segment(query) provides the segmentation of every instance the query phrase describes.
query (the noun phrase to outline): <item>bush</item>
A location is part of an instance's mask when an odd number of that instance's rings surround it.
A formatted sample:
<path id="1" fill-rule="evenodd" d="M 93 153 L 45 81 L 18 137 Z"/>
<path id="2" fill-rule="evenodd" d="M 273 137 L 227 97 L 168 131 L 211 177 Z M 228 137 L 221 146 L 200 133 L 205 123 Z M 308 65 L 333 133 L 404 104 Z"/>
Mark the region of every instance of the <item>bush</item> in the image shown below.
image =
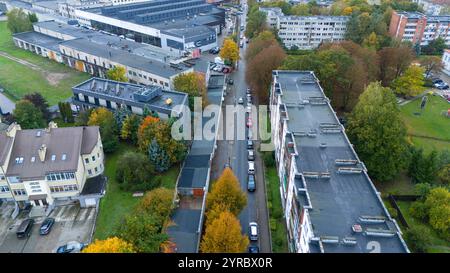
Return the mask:
<path id="1" fill-rule="evenodd" d="M 154 168 L 150 163 L 145 155 L 139 153 L 133 152 L 127 152 L 120 157 L 118 161 L 116 172 L 116 179 L 120 185 L 123 190 L 134 191 L 140 191 L 151 190 L 159 185 L 158 180 L 154 179 Z"/>
<path id="2" fill-rule="evenodd" d="M 263 152 L 263 160 L 266 167 L 274 167 L 275 165 L 275 160 L 274 153 L 273 151 L 271 152 Z"/>
<path id="3" fill-rule="evenodd" d="M 415 201 L 417 202 L 413 202 L 409 210 L 409 213 L 415 218 L 420 220 L 424 222 L 426 222 L 428 217 L 428 209 L 426 205 L 423 202 L 419 201 Z"/>
<path id="4" fill-rule="evenodd" d="M 397 210 L 395 208 L 391 207 L 387 207 L 387 209 L 392 218 L 397 218 L 398 214 Z"/>
<path id="5" fill-rule="evenodd" d="M 426 251 L 427 247 L 431 242 L 431 236 L 428 229 L 425 228 L 420 226 L 416 226 L 409 228 L 404 234 L 405 239 L 407 242 L 409 247 L 412 251 L 422 253 Z"/>

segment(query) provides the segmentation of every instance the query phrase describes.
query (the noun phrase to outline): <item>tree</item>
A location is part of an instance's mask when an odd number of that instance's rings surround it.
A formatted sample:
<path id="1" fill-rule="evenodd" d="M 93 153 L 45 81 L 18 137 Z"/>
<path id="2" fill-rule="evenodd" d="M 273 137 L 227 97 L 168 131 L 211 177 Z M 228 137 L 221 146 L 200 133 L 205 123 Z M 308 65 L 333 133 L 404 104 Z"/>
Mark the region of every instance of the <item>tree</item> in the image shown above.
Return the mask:
<path id="1" fill-rule="evenodd" d="M 420 62 L 421 66 L 425 69 L 425 73 L 427 78 L 429 77 L 430 73 L 438 73 L 442 70 L 443 66 L 441 58 L 437 56 L 423 56 L 420 60 Z"/>
<path id="2" fill-rule="evenodd" d="M 245 56 L 246 61 L 248 62 L 254 58 L 259 52 L 265 48 L 269 47 L 269 46 L 277 44 L 277 41 L 273 33 L 269 31 L 263 31 L 250 42 L 246 51 Z"/>
<path id="3" fill-rule="evenodd" d="M 435 229 L 445 234 L 450 231 L 450 193 L 448 189 L 442 187 L 438 187 L 431 190 L 427 196 L 425 201 L 425 205 L 429 210 L 428 214 L 429 220 L 430 225 Z"/>
<path id="4" fill-rule="evenodd" d="M 247 65 L 246 75 L 245 73 L 246 80 L 251 87 L 256 93 L 260 104 L 267 103 L 269 91 L 268 90 L 270 83 L 272 79 L 272 71 L 280 67 L 284 60 L 286 55 L 283 49 L 277 44 L 273 44 L 259 52 Z"/>
<path id="5" fill-rule="evenodd" d="M 411 153 L 411 158 L 408 173 L 414 183 L 428 183 L 428 184 L 432 183 L 436 180 L 439 169 L 438 155 L 436 151 L 433 151 L 426 155 L 423 154 L 423 150 L 421 149 L 412 148 Z"/>
<path id="6" fill-rule="evenodd" d="M 125 140 L 127 140 L 134 144 L 137 144 L 138 137 L 137 136 L 138 130 L 141 123 L 142 119 L 141 117 L 135 114 L 132 114 L 127 116 L 123 122 L 121 130 L 121 138 Z"/>
<path id="7" fill-rule="evenodd" d="M 266 14 L 261 11 L 257 10 L 249 14 L 246 28 L 245 32 L 245 36 L 250 39 L 257 36 L 258 34 L 267 29 L 266 18 Z"/>
<path id="8" fill-rule="evenodd" d="M 302 4 L 297 4 L 292 7 L 291 10 L 292 15 L 301 16 L 306 16 L 311 15 L 309 7 L 309 5 L 304 3 L 300 3 Z"/>
<path id="9" fill-rule="evenodd" d="M 111 80 L 122 82 L 128 82 L 128 78 L 126 76 L 126 71 L 125 67 L 119 66 L 115 66 L 107 71 L 106 73 L 106 77 Z"/>
<path id="10" fill-rule="evenodd" d="M 439 180 L 440 178 L 441 183 L 446 184 L 450 184 L 450 164 L 445 164 L 440 170 L 438 174 Z"/>
<path id="11" fill-rule="evenodd" d="M 35 23 L 38 22 L 38 18 L 36 14 L 37 13 L 29 13 L 28 16 L 28 18 L 31 23 Z"/>
<path id="12" fill-rule="evenodd" d="M 202 105 L 205 106 L 207 105 L 207 90 L 205 81 L 205 77 L 202 74 L 194 72 L 184 73 L 179 75 L 175 77 L 173 84 L 174 84 L 174 89 L 188 94 L 189 96 L 189 105 L 192 110 L 194 106 L 194 97 L 202 96 Z"/>
<path id="13" fill-rule="evenodd" d="M 118 237 L 119 237 L 135 246 L 136 251 L 142 253 L 156 253 L 160 251 L 161 244 L 162 244 L 168 240 L 168 236 L 163 231 L 163 226 L 160 219 L 153 214 L 139 213 L 132 213 L 124 218 L 123 222 L 118 226 L 117 233 Z"/>
<path id="14" fill-rule="evenodd" d="M 411 226 L 411 227 L 407 229 L 404 235 L 405 238 L 408 243 L 408 246 L 415 252 L 422 253 L 426 252 L 427 248 L 427 247 L 431 242 L 431 236 L 429 231 L 427 228 L 420 226 Z"/>
<path id="15" fill-rule="evenodd" d="M 409 97 L 413 97 L 418 95 L 422 93 L 426 89 L 422 86 L 425 84 L 423 73 L 424 75 L 424 70 L 421 66 L 413 65 L 406 69 L 406 70 L 401 76 L 397 78 L 392 82 L 392 86 L 396 94 Z"/>
<path id="16" fill-rule="evenodd" d="M 359 99 L 359 101 L 348 118 L 347 132 L 350 139 L 359 155 L 367 167 L 370 175 L 381 181 L 389 180 L 395 177 L 404 166 L 406 162 L 406 129 L 400 117 L 395 97 L 390 89 L 382 87 L 377 81 L 369 85 Z"/>
<path id="17" fill-rule="evenodd" d="M 89 118 L 91 114 L 94 109 L 93 108 L 89 108 L 87 109 L 82 109 L 78 114 L 75 119 L 75 125 L 78 126 L 87 126 L 88 122 L 89 122 Z"/>
<path id="18" fill-rule="evenodd" d="M 82 252 L 85 253 L 131 253 L 135 252 L 132 244 L 129 243 L 117 237 L 111 237 L 104 240 L 96 240 L 92 243 L 87 246 Z"/>
<path id="19" fill-rule="evenodd" d="M 21 129 L 34 129 L 41 128 L 45 127 L 45 122 L 43 118 L 42 112 L 28 100 L 20 100 L 16 105 L 13 112 L 13 116 L 16 122 L 21 125 Z"/>
<path id="20" fill-rule="evenodd" d="M 119 131 L 120 131 L 123 125 L 124 120 L 130 115 L 132 114 L 131 110 L 124 106 L 116 110 L 113 114 L 117 124 Z"/>
<path id="21" fill-rule="evenodd" d="M 92 111 L 89 117 L 88 126 L 99 126 L 100 132 L 102 138 L 103 148 L 106 153 L 113 152 L 117 148 L 118 144 L 118 127 L 115 119 L 113 113 L 109 111 L 106 108 L 102 107 L 96 109 Z"/>
<path id="22" fill-rule="evenodd" d="M 239 182 L 237 178 L 233 172 L 230 168 L 225 168 L 221 175 L 218 179 L 213 185 L 211 191 L 207 196 L 206 206 L 207 210 L 213 208 L 218 205 L 221 205 L 229 211 L 237 216 L 247 203 L 246 194 L 241 190 Z"/>
<path id="23" fill-rule="evenodd" d="M 141 152 L 147 152 L 148 148 L 151 143 L 152 139 L 155 137 L 156 125 L 159 121 L 161 119 L 150 116 L 146 116 L 142 121 L 138 129 L 137 136 L 138 142 L 138 146 Z"/>
<path id="24" fill-rule="evenodd" d="M 151 191 L 146 193 L 145 195 L 139 203 L 136 210 L 140 213 L 146 213 L 150 214 L 151 213 L 156 216 L 160 217 L 162 222 L 166 221 L 170 215 L 173 209 L 173 201 L 174 195 L 173 191 L 163 187 L 162 187 L 151 190 Z"/>
<path id="25" fill-rule="evenodd" d="M 21 9 L 14 8 L 7 13 L 7 26 L 9 30 L 13 33 L 17 33 L 29 31 L 33 30 L 32 22 L 30 21 L 30 17 Z"/>
<path id="26" fill-rule="evenodd" d="M 159 181 L 154 178 L 154 168 L 143 154 L 130 151 L 120 156 L 118 161 L 121 164 L 117 164 L 116 169 L 116 179 L 120 185 L 122 189 L 130 191 L 145 190 L 150 190 L 158 186 L 159 186 Z"/>
<path id="27" fill-rule="evenodd" d="M 168 170 L 170 166 L 170 161 L 169 157 L 164 149 L 161 148 L 156 140 L 157 139 L 153 139 L 148 149 L 149 159 L 151 163 L 155 168 L 156 171 L 160 173 L 164 172 Z"/>
<path id="28" fill-rule="evenodd" d="M 224 211 L 215 219 L 207 223 L 205 231 L 200 247 L 201 252 L 206 253 L 244 253 L 249 243 L 248 238 L 244 235 L 241 234 L 241 227 L 238 219 L 231 213 L 227 211 Z"/>
<path id="29" fill-rule="evenodd" d="M 412 49 L 405 45 L 402 45 L 398 47 L 386 47 L 382 49 L 378 52 L 380 59 L 380 78 L 382 82 L 383 86 L 389 86 L 393 80 L 401 75 L 410 65 L 414 57 Z"/>
<path id="30" fill-rule="evenodd" d="M 42 114 L 44 119 L 48 121 L 50 118 L 50 113 L 48 109 L 49 105 L 45 98 L 39 93 L 35 92 L 33 93 L 27 94 L 22 98 L 29 101 L 34 104 L 34 106 L 40 110 Z"/>
<path id="31" fill-rule="evenodd" d="M 219 54 L 221 58 L 230 62 L 234 65 L 239 59 L 239 48 L 237 44 L 232 40 L 228 38 L 226 38 L 223 43 L 223 46 Z"/>
<path id="32" fill-rule="evenodd" d="M 71 104 L 68 102 L 59 102 L 58 105 L 59 110 L 61 117 L 65 123 L 73 123 L 74 121 L 73 110 L 72 112 Z"/>
<path id="33" fill-rule="evenodd" d="M 421 52 L 426 55 L 442 55 L 445 48 L 446 49 L 447 47 L 446 42 L 444 38 L 440 37 L 438 37 L 438 38 L 429 42 L 429 44 L 423 47 L 422 46 Z"/>

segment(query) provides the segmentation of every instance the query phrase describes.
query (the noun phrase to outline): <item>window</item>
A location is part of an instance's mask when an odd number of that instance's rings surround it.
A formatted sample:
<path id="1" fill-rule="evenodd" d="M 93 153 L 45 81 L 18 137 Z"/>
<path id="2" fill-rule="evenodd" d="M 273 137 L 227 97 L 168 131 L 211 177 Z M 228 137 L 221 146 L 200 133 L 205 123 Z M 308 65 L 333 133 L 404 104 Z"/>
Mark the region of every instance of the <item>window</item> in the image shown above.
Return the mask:
<path id="1" fill-rule="evenodd" d="M 96 174 L 97 172 L 98 174 L 98 168 L 96 167 L 94 169 Z"/>
<path id="2" fill-rule="evenodd" d="M 13 194 L 18 196 L 25 195 L 26 195 L 26 191 L 23 189 L 15 189 L 14 191 L 13 189 Z"/>
<path id="3" fill-rule="evenodd" d="M 62 160 L 65 161 L 67 157 L 66 154 L 62 154 Z"/>
<path id="4" fill-rule="evenodd" d="M 88 175 L 92 175 L 92 172 L 89 168 L 88 173 Z"/>
<path id="5" fill-rule="evenodd" d="M 52 155 L 51 158 L 52 161 L 55 161 L 56 159 L 56 155 Z"/>
<path id="6" fill-rule="evenodd" d="M 92 156 L 92 161 L 95 162 L 95 156 L 96 155 Z"/>
<path id="7" fill-rule="evenodd" d="M 85 163 L 88 164 L 89 163 L 89 159 L 87 158 L 85 158 Z"/>
<path id="8" fill-rule="evenodd" d="M 9 192 L 10 191 L 8 186 L 0 186 L 0 192 L 5 193 L 5 192 Z"/>

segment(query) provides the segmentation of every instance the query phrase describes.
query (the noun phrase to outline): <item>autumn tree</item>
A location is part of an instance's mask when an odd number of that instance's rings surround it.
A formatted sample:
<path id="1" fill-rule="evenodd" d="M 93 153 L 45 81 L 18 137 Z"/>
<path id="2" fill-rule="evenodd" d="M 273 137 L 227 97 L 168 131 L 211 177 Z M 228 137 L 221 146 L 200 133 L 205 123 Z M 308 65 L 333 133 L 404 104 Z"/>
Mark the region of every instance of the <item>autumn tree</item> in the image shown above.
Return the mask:
<path id="1" fill-rule="evenodd" d="M 250 12 L 248 16 L 247 27 L 246 25 L 245 35 L 247 38 L 251 38 L 255 37 L 260 33 L 266 29 L 267 29 L 266 19 L 266 15 L 265 13 L 258 10 L 253 11 L 255 12 Z"/>
<path id="2" fill-rule="evenodd" d="M 402 75 L 405 70 L 410 66 L 412 61 L 414 57 L 414 53 L 412 49 L 405 45 L 401 45 L 398 47 L 386 47 L 380 50 L 378 53 L 380 60 L 380 78 L 382 82 L 383 86 L 389 86 L 394 79 Z"/>
<path id="3" fill-rule="evenodd" d="M 49 121 L 51 116 L 49 109 L 48 110 L 49 105 L 47 101 L 40 93 L 36 92 L 28 94 L 27 94 L 22 98 L 29 101 L 37 108 L 41 111 L 42 114 L 44 119 L 47 121 Z"/>
<path id="4" fill-rule="evenodd" d="M 392 88 L 393 88 L 396 94 L 409 97 L 413 97 L 418 95 L 422 93 L 425 89 L 423 85 L 425 84 L 423 73 L 424 75 L 424 70 L 421 66 L 413 65 L 408 67 L 404 73 L 399 77 L 393 80 L 392 84 Z"/>
<path id="5" fill-rule="evenodd" d="M 14 8 L 8 12 L 7 13 L 7 26 L 9 30 L 13 33 L 17 33 L 29 31 L 33 30 L 32 22 L 30 21 L 30 17 L 21 9 Z"/>
<path id="6" fill-rule="evenodd" d="M 160 217 L 163 222 L 168 218 L 173 209 L 173 205 L 174 193 L 173 191 L 163 187 L 162 187 L 151 190 L 151 191 L 146 193 L 139 203 L 136 209 L 140 213 L 152 213 L 157 216 Z"/>
<path id="7" fill-rule="evenodd" d="M 378 81 L 370 84 L 361 95 L 357 104 L 348 119 L 347 132 L 349 137 L 360 157 L 368 168 L 369 174 L 378 180 L 383 181 L 389 180 L 395 177 L 398 173 L 406 164 L 405 156 L 406 152 L 406 129 L 400 117 L 398 108 L 395 97 L 390 89 L 382 87 Z"/>
<path id="8" fill-rule="evenodd" d="M 106 77 L 111 80 L 122 82 L 128 82 L 128 78 L 126 76 L 126 71 L 125 67 L 120 66 L 116 66 L 112 68 L 106 71 Z"/>
<path id="9" fill-rule="evenodd" d="M 430 55 L 442 55 L 444 50 L 447 48 L 446 42 L 444 38 L 440 37 L 439 37 L 434 40 L 430 41 L 427 46 L 422 47 L 421 51 L 423 54 Z"/>
<path id="10" fill-rule="evenodd" d="M 152 139 L 154 138 L 156 129 L 156 125 L 159 121 L 161 119 L 151 116 L 146 116 L 141 122 L 138 129 L 137 133 L 138 145 L 140 151 L 145 152 L 146 152 L 150 144 Z"/>
<path id="11" fill-rule="evenodd" d="M 213 185 L 211 191 L 207 196 L 206 206 L 207 210 L 212 209 L 216 206 L 221 206 L 225 208 L 235 215 L 238 215 L 245 206 L 247 202 L 246 194 L 241 190 L 240 186 L 239 181 L 230 168 L 225 168 L 221 175 L 218 179 Z"/>
<path id="12" fill-rule="evenodd" d="M 441 58 L 437 56 L 424 56 L 420 59 L 420 63 L 421 65 L 425 70 L 426 77 L 430 77 L 428 76 L 432 73 L 438 73 L 442 70 L 443 66 Z"/>
<path id="13" fill-rule="evenodd" d="M 138 130 L 141 123 L 142 119 L 141 117 L 135 114 L 131 114 L 126 117 L 123 122 L 120 135 L 122 139 L 127 140 L 134 144 L 137 144 L 138 136 L 137 138 L 138 132 Z"/>
<path id="14" fill-rule="evenodd" d="M 450 193 L 448 189 L 442 187 L 438 187 L 431 190 L 427 196 L 424 203 L 428 210 L 428 214 L 429 222 L 432 227 L 440 232 L 446 236 L 450 236 Z"/>
<path id="15" fill-rule="evenodd" d="M 306 16 L 311 15 L 310 9 L 308 4 L 304 3 L 299 3 L 301 4 L 297 4 L 293 6 L 292 6 L 291 10 L 291 14 L 293 15 L 300 16 Z"/>
<path id="16" fill-rule="evenodd" d="M 74 121 L 73 110 L 72 112 L 71 104 L 68 102 L 59 102 L 58 105 L 58 110 L 59 108 L 60 115 L 63 121 L 67 123 L 73 123 Z"/>
<path id="17" fill-rule="evenodd" d="M 91 114 L 94 110 L 93 108 L 87 108 L 89 109 L 84 109 L 80 110 L 78 114 L 75 118 L 75 126 L 87 126 L 88 122 L 89 122 L 89 118 Z"/>
<path id="18" fill-rule="evenodd" d="M 202 97 L 202 105 L 205 106 L 207 105 L 207 90 L 206 85 L 205 78 L 202 74 L 195 72 L 188 73 L 184 73 L 179 75 L 175 77 L 173 82 L 175 90 L 183 92 L 189 94 L 189 105 L 192 110 L 194 106 L 194 97 Z"/>
<path id="19" fill-rule="evenodd" d="M 15 108 L 13 111 L 13 116 L 15 121 L 20 124 L 22 129 L 35 129 L 45 127 L 46 124 L 41 111 L 31 102 L 27 100 L 21 100 L 15 104 Z"/>
<path id="20" fill-rule="evenodd" d="M 239 48 L 236 42 L 228 38 L 226 38 L 223 43 L 223 46 L 220 51 L 219 56 L 223 59 L 230 62 L 234 65 L 239 59 Z"/>
<path id="21" fill-rule="evenodd" d="M 241 234 L 241 227 L 238 219 L 231 213 L 227 211 L 223 211 L 217 218 L 206 224 L 205 233 L 201 242 L 200 247 L 201 252 L 206 253 L 244 253 L 249 243 L 247 236 Z"/>
<path id="22" fill-rule="evenodd" d="M 129 151 L 119 157 L 118 162 L 121 162 L 116 167 L 116 180 L 119 184 L 122 189 L 129 191 L 135 191 L 150 190 L 158 186 L 159 186 L 159 180 L 155 179 L 154 174 L 155 173 L 154 168 L 148 160 L 144 154 Z"/>
<path id="23" fill-rule="evenodd" d="M 83 253 L 133 253 L 135 252 L 132 244 L 129 243 L 117 237 L 111 237 L 104 240 L 96 240 L 92 243 L 88 245 L 85 249 L 82 250 Z"/>
<path id="24" fill-rule="evenodd" d="M 101 107 L 92 111 L 89 117 L 88 126 L 99 126 L 102 139 L 103 147 L 104 151 L 107 153 L 115 151 L 118 145 L 118 127 L 116 121 L 112 112 L 103 107 Z"/>
<path id="25" fill-rule="evenodd" d="M 247 48 L 245 54 L 245 60 L 248 62 L 253 59 L 256 55 L 262 51 L 263 49 L 276 44 L 277 42 L 276 38 L 272 32 L 268 31 L 262 31 L 258 36 L 253 39 L 252 39 Z"/>

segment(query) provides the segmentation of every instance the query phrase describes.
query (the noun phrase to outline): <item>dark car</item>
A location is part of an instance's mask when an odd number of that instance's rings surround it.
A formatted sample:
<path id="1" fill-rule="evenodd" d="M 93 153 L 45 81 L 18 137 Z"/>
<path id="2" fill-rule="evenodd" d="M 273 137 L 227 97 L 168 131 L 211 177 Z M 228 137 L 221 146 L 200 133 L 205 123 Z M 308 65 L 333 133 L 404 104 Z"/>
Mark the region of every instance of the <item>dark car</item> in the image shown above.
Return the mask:
<path id="1" fill-rule="evenodd" d="M 29 237 L 31 234 L 32 229 L 34 222 L 34 220 L 32 219 L 25 219 L 20 225 L 16 232 L 17 238 L 22 238 Z"/>
<path id="2" fill-rule="evenodd" d="M 233 85 L 234 83 L 233 79 L 229 79 L 228 82 L 229 85 Z"/>
<path id="3" fill-rule="evenodd" d="M 224 165 L 224 169 L 227 168 L 228 168 L 232 169 L 231 165 L 229 163 L 225 163 Z"/>
<path id="4" fill-rule="evenodd" d="M 211 49 L 208 51 L 212 54 L 218 54 L 220 52 L 220 48 L 219 47 L 215 47 Z"/>
<path id="5" fill-rule="evenodd" d="M 46 218 L 42 224 L 41 223 L 40 230 L 40 235 L 47 235 L 51 230 L 55 222 L 55 219 L 53 218 Z"/>
<path id="6" fill-rule="evenodd" d="M 259 253 L 259 247 L 257 246 L 251 246 L 248 248 L 248 252 L 251 253 Z"/>
<path id="7" fill-rule="evenodd" d="M 249 149 L 253 149 L 253 141 L 252 140 L 248 140 L 247 143 L 247 148 Z"/>
<path id="8" fill-rule="evenodd" d="M 250 174 L 248 176 L 248 182 L 247 187 L 248 191 L 253 192 L 256 190 L 256 186 L 255 179 L 254 175 Z"/>

